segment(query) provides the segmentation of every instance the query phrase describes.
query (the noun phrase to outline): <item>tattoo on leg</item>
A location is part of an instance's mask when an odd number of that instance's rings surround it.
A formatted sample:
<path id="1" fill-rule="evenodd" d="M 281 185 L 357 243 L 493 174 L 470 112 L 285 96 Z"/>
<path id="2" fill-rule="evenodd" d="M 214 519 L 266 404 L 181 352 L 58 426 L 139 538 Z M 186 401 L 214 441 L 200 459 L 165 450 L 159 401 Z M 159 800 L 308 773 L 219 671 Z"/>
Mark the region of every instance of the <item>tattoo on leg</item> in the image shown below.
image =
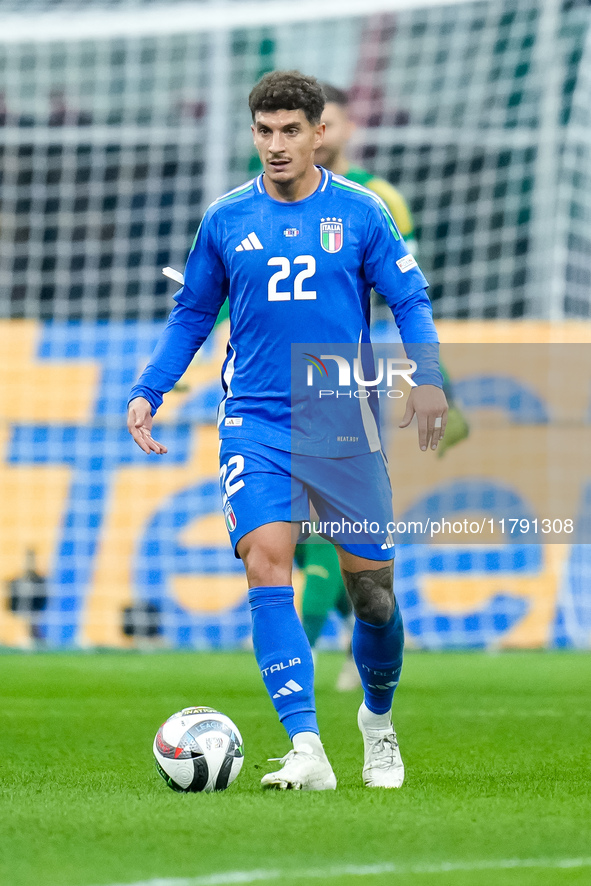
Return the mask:
<path id="1" fill-rule="evenodd" d="M 387 623 L 393 614 L 395 606 L 395 600 L 393 590 L 393 561 L 388 566 L 375 570 L 365 570 L 358 572 L 349 572 L 343 569 L 343 576 L 346 588 L 349 594 L 356 616 L 367 623 L 378 626 Z"/>

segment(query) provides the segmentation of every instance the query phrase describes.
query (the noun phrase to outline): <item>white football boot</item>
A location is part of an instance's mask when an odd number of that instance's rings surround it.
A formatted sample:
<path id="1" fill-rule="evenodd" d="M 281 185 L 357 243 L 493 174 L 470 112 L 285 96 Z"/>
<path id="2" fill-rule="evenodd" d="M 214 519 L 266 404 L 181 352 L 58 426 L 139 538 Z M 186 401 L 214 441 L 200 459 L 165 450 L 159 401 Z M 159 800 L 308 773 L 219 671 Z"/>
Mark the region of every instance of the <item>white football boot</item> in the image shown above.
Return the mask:
<path id="1" fill-rule="evenodd" d="M 402 786 L 404 779 L 404 765 L 402 761 L 395 732 L 389 717 L 387 725 L 376 728 L 372 723 L 375 717 L 362 702 L 358 715 L 358 725 L 363 737 L 364 747 L 364 755 L 363 778 L 364 784 L 369 787 L 398 788 Z"/>
<path id="2" fill-rule="evenodd" d="M 262 787 L 268 789 L 313 791 L 332 790 L 336 789 L 337 781 L 331 766 L 324 752 L 318 754 L 315 748 L 310 745 L 302 744 L 296 749 L 292 749 L 282 758 L 272 758 L 280 761 L 282 766 L 279 770 L 267 774 L 261 780 Z"/>

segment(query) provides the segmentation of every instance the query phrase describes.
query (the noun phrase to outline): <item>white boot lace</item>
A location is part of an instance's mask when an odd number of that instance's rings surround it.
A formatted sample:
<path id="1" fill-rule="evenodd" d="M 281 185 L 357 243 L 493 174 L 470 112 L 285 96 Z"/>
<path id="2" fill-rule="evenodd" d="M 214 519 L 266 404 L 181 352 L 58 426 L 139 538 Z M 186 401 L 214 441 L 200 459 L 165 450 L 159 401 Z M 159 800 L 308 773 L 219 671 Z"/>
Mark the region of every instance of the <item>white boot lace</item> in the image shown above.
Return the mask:
<path id="1" fill-rule="evenodd" d="M 394 764 L 396 755 L 398 751 L 398 744 L 394 733 L 390 733 L 375 740 L 370 749 L 368 756 L 371 760 L 371 765 L 381 769 L 388 769 Z"/>

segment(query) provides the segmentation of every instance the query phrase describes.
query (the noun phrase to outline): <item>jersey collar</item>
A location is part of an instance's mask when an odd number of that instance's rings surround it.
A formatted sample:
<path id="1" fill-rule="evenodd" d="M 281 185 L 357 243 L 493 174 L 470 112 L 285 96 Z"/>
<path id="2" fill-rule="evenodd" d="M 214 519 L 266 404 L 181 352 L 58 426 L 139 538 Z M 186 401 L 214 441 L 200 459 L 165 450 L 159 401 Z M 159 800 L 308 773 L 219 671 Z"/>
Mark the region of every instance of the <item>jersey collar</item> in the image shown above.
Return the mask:
<path id="1" fill-rule="evenodd" d="M 317 166 L 321 173 L 321 178 L 317 189 L 311 194 L 301 200 L 291 202 L 284 204 L 292 206 L 301 203 L 302 203 L 315 197 L 317 194 L 325 191 L 332 176 L 331 172 L 323 167 Z M 263 179 L 264 173 L 261 173 L 255 180 L 255 187 L 259 194 L 261 194 L 267 197 L 275 203 L 284 203 L 284 201 L 278 201 L 271 197 L 266 191 L 263 184 Z"/>

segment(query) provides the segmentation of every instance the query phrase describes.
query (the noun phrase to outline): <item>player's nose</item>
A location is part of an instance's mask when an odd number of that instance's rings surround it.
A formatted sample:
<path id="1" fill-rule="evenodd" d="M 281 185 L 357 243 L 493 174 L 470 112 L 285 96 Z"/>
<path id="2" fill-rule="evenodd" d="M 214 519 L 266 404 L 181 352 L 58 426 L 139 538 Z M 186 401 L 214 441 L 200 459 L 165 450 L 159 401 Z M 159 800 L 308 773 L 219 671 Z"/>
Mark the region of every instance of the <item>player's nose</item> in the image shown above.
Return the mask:
<path id="1" fill-rule="evenodd" d="M 271 142 L 269 148 L 271 153 L 276 154 L 283 152 L 285 145 L 284 134 L 281 132 L 274 132 L 272 135 Z"/>

